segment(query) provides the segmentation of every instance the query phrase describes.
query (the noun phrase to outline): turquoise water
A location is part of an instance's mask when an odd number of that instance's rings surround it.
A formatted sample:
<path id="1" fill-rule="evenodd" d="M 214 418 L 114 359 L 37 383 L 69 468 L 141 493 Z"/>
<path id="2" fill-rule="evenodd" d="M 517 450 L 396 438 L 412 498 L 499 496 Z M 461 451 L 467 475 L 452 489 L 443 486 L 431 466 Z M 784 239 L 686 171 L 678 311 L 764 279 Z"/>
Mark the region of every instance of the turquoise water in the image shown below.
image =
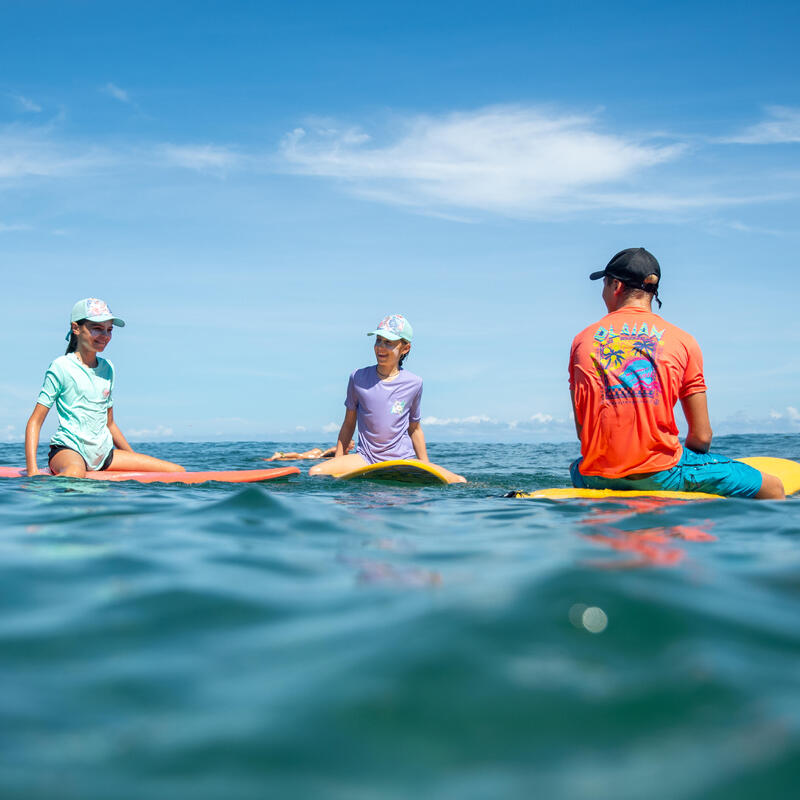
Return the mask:
<path id="1" fill-rule="evenodd" d="M 44 798 L 408 798 L 792 798 L 800 780 L 800 504 L 730 500 L 683 504 L 627 501 L 563 504 L 502 498 L 505 491 L 565 484 L 575 445 L 433 445 L 431 458 L 469 477 L 467 486 L 417 488 L 301 477 L 257 485 L 206 484 L 201 486 L 113 484 L 47 479 L 0 479 L 0 798 Z M 277 443 L 159 444 L 141 449 L 196 469 L 258 468 Z M 733 455 L 773 455 L 800 460 L 800 435 L 719 438 L 714 450 Z M 0 464 L 21 465 L 21 445 L 0 445 Z"/>

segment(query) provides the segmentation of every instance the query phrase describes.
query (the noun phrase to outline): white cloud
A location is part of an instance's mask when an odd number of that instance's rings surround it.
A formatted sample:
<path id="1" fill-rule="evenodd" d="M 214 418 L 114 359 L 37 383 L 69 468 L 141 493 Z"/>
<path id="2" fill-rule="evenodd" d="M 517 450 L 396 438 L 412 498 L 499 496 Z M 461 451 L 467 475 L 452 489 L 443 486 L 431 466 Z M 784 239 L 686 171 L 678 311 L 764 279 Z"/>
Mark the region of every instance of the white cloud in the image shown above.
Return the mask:
<path id="1" fill-rule="evenodd" d="M 433 416 L 424 417 L 421 421 L 422 426 L 434 426 L 475 425 L 485 423 L 497 424 L 497 422 L 489 417 L 484 415 L 473 415 L 462 418 L 440 418 Z"/>
<path id="2" fill-rule="evenodd" d="M 725 142 L 747 144 L 767 144 L 800 143 L 800 109 L 781 106 L 771 106 L 766 109 L 768 118 L 746 129 L 739 134 L 724 139 Z"/>
<path id="3" fill-rule="evenodd" d="M 637 205 L 641 198 L 627 202 L 624 193 L 586 194 L 632 179 L 650 167 L 675 159 L 685 148 L 680 143 L 665 144 L 601 131 L 594 116 L 559 114 L 541 109 L 518 107 L 491 107 L 469 112 L 459 112 L 438 116 L 419 116 L 393 123 L 400 134 L 381 144 L 358 128 L 339 128 L 330 123 L 306 130 L 299 127 L 285 137 L 280 150 L 289 167 L 298 173 L 345 180 L 357 193 L 379 201 L 405 205 L 441 213 L 443 209 L 468 209 L 520 217 L 551 215 L 588 207 Z"/>
<path id="4" fill-rule="evenodd" d="M 5 233 L 23 231 L 27 231 L 32 229 L 30 225 L 24 224 L 5 224 L 0 221 L 0 234 Z"/>
<path id="5" fill-rule="evenodd" d="M 790 422 L 800 422 L 800 411 L 795 407 L 791 406 L 787 406 L 782 412 L 771 410 L 769 414 L 770 419 L 775 420 L 786 420 Z"/>
<path id="6" fill-rule="evenodd" d="M 148 440 L 168 438 L 173 436 L 173 428 L 160 425 L 151 429 L 146 428 L 140 429 L 132 429 L 127 432 L 130 438 L 137 440 Z"/>
<path id="7" fill-rule="evenodd" d="M 42 107 L 35 102 L 21 95 L 15 95 L 15 99 L 24 112 L 38 113 L 42 111 Z"/>
<path id="8" fill-rule="evenodd" d="M 121 102 L 130 104 L 132 102 L 128 92 L 112 83 L 108 82 L 101 90 L 103 92 Z"/>
<path id="9" fill-rule="evenodd" d="M 229 149 L 221 146 L 209 145 L 183 145 L 165 144 L 156 150 L 166 164 L 203 172 L 225 170 L 236 166 L 240 160 L 240 156 Z"/>
<path id="10" fill-rule="evenodd" d="M 335 433 L 339 431 L 340 425 L 333 422 L 331 422 L 322 426 L 322 431 L 326 433 Z"/>
<path id="11" fill-rule="evenodd" d="M 19 441 L 23 438 L 20 433 L 18 433 L 15 426 L 9 424 L 0 429 L 0 441 L 7 442 L 15 442 Z"/>
<path id="12" fill-rule="evenodd" d="M 15 179 L 29 177 L 61 177 L 79 174 L 112 164 L 116 159 L 108 151 L 95 147 L 84 147 L 80 145 L 66 145 L 53 140 L 49 127 L 37 127 L 17 125 L 10 125 L 0 128 L 0 179 Z"/>

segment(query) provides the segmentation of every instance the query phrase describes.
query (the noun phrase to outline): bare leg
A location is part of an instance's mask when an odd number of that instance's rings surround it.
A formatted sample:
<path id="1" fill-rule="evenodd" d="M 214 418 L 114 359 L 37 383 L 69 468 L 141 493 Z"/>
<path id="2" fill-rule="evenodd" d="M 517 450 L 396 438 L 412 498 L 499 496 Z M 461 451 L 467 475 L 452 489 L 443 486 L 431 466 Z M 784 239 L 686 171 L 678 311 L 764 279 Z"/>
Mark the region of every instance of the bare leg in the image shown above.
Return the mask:
<path id="1" fill-rule="evenodd" d="M 777 477 L 766 473 L 762 473 L 762 485 L 759 491 L 755 496 L 756 499 L 785 499 L 785 491 L 782 481 Z"/>
<path id="2" fill-rule="evenodd" d="M 447 479 L 448 483 L 463 483 L 467 482 L 465 477 L 458 474 L 454 473 L 439 465 L 431 463 L 431 466 L 435 467 L 443 473 Z"/>
<path id="3" fill-rule="evenodd" d="M 328 461 L 313 466 L 309 471 L 309 475 L 313 476 L 318 475 L 334 475 L 352 471 L 368 464 L 360 454 L 350 454 L 333 458 Z"/>
<path id="4" fill-rule="evenodd" d="M 86 471 L 86 463 L 80 454 L 73 450 L 64 449 L 54 455 L 49 464 L 50 468 L 54 475 L 69 477 L 81 478 L 85 477 Z"/>
<path id="5" fill-rule="evenodd" d="M 277 451 L 269 458 L 262 459 L 269 462 L 277 460 L 295 460 L 300 459 L 305 457 L 301 454 L 296 452 L 287 452 Z"/>
<path id="6" fill-rule="evenodd" d="M 138 452 L 116 449 L 115 448 L 112 461 L 108 468 L 109 471 L 125 470 L 130 471 L 157 472 L 184 472 L 185 468 L 177 464 L 152 457 Z"/>

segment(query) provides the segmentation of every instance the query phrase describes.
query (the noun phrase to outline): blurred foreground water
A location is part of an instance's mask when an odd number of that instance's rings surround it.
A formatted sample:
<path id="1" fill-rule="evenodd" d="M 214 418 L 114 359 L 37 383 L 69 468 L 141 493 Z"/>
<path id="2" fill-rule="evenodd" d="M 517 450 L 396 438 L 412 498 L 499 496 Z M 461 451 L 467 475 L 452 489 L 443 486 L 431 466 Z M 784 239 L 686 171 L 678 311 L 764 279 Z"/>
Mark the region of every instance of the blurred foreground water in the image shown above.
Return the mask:
<path id="1" fill-rule="evenodd" d="M 707 798 L 796 797 L 800 783 L 800 500 L 779 503 L 733 500 L 673 504 L 647 500 L 565 503 L 506 499 L 506 490 L 568 485 L 567 466 L 577 445 L 431 445 L 431 458 L 470 478 L 466 486 L 421 488 L 298 477 L 264 484 L 145 485 L 37 479 L 0 479 L 0 798 L 80 798 L 390 798 Z M 141 449 L 196 469 L 253 469 L 283 443 L 152 444 Z M 732 455 L 772 455 L 800 460 L 800 436 L 721 437 L 714 449 Z M 0 445 L 0 465 L 22 465 L 22 445 Z"/>

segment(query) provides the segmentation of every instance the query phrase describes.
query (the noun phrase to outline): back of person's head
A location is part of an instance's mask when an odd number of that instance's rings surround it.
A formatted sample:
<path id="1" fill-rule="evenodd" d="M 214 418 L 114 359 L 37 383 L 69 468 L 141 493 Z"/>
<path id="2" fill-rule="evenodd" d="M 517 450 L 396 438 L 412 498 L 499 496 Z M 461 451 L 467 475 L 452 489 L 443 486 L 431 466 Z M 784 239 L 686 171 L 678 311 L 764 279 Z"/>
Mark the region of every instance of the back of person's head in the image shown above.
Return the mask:
<path id="1" fill-rule="evenodd" d="M 658 296 L 661 273 L 660 265 L 654 256 L 643 247 L 625 249 L 615 254 L 604 269 L 596 271 L 590 274 L 590 279 L 595 280 L 601 278 L 619 280 L 625 287 L 625 291 L 622 296 L 623 302 L 643 299 L 649 295 L 651 300 L 654 296 L 660 308 L 662 304 Z"/>

